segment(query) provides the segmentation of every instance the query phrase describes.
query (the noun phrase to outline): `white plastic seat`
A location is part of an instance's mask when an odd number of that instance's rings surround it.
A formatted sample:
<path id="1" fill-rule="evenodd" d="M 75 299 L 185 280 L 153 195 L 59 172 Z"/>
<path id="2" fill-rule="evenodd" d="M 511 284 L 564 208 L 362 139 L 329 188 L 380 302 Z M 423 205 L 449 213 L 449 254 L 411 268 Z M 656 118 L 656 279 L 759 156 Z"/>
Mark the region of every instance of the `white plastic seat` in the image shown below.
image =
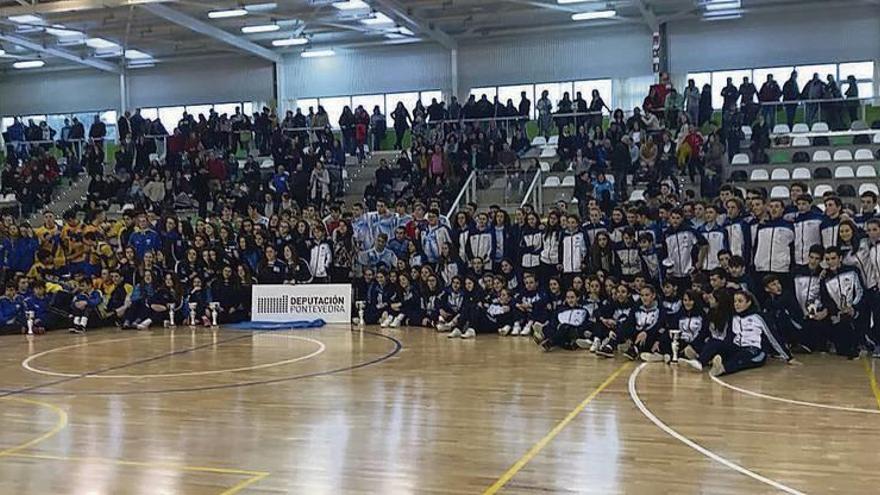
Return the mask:
<path id="1" fill-rule="evenodd" d="M 753 132 L 750 126 L 744 125 L 741 128 L 743 134 L 747 140 L 751 139 Z"/>
<path id="2" fill-rule="evenodd" d="M 826 150 L 818 150 L 813 153 L 812 162 L 830 162 L 832 159 L 830 152 Z"/>
<path id="3" fill-rule="evenodd" d="M 790 180 L 791 178 L 789 170 L 784 168 L 777 168 L 772 170 L 771 175 L 771 180 L 777 181 L 778 180 Z"/>
<path id="4" fill-rule="evenodd" d="M 769 173 L 764 169 L 755 169 L 751 171 L 750 180 L 753 181 L 766 181 L 770 179 Z"/>
<path id="5" fill-rule="evenodd" d="M 837 150 L 834 152 L 833 159 L 836 162 L 845 162 L 853 160 L 853 156 L 851 151 L 843 149 L 844 150 Z"/>
<path id="6" fill-rule="evenodd" d="M 248 161 L 244 159 L 241 159 L 237 160 L 239 170 L 243 170 L 244 169 L 247 162 Z"/>
<path id="7" fill-rule="evenodd" d="M 274 160 L 270 158 L 265 160 L 260 164 L 260 168 L 263 169 L 274 169 L 275 165 Z"/>
<path id="8" fill-rule="evenodd" d="M 731 162 L 732 165 L 746 165 L 750 164 L 750 159 L 748 155 L 744 153 L 735 154 Z"/>
<path id="9" fill-rule="evenodd" d="M 791 144 L 792 147 L 807 147 L 811 145 L 811 142 L 809 138 L 804 136 L 797 136 L 792 139 Z"/>
<path id="10" fill-rule="evenodd" d="M 785 199 L 789 197 L 789 189 L 785 186 L 774 186 L 771 190 L 770 195 L 771 199 Z"/>
<path id="11" fill-rule="evenodd" d="M 553 135 L 547 140 L 547 144 L 550 145 L 557 146 L 559 142 L 559 136 L 557 135 Z"/>
<path id="12" fill-rule="evenodd" d="M 788 125 L 786 124 L 778 124 L 774 126 L 773 130 L 773 134 L 787 134 L 791 133 L 791 131 Z"/>
<path id="13" fill-rule="evenodd" d="M 539 146 L 543 146 L 547 144 L 547 139 L 543 136 L 536 136 L 532 141 L 531 145 L 536 147 Z"/>
<path id="14" fill-rule="evenodd" d="M 874 159 L 872 152 L 868 149 L 858 149 L 855 153 L 854 157 L 856 161 L 870 161 Z"/>
<path id="15" fill-rule="evenodd" d="M 557 151 L 556 147 L 543 147 L 542 150 L 540 157 L 543 158 L 551 158 L 556 156 L 557 152 Z"/>
<path id="16" fill-rule="evenodd" d="M 150 154 L 149 155 L 149 160 L 151 163 L 154 162 L 158 162 L 159 160 L 159 154 L 157 153 L 152 153 Z"/>
<path id="17" fill-rule="evenodd" d="M 873 144 L 880 144 L 880 133 L 875 133 L 872 140 Z"/>
<path id="18" fill-rule="evenodd" d="M 575 204 L 579 203 L 579 200 L 575 197 L 573 197 L 570 202 L 571 204 Z"/>
<path id="19" fill-rule="evenodd" d="M 642 201 L 646 200 L 644 195 L 645 191 L 643 190 L 633 190 L 631 194 L 630 193 L 629 201 Z"/>
<path id="20" fill-rule="evenodd" d="M 797 123 L 792 127 L 791 132 L 794 134 L 799 134 L 808 133 L 810 130 L 809 126 L 806 125 L 808 124 L 801 123 Z"/>
<path id="21" fill-rule="evenodd" d="M 854 131 L 859 131 L 871 129 L 865 121 L 858 120 L 851 122 L 851 126 L 850 129 Z"/>
<path id="22" fill-rule="evenodd" d="M 857 168 L 856 173 L 856 177 L 863 178 L 870 178 L 877 177 L 877 172 L 875 166 L 871 165 L 862 165 Z"/>
<path id="23" fill-rule="evenodd" d="M 858 195 L 860 196 L 866 192 L 870 191 L 880 196 L 880 188 L 878 188 L 877 184 L 873 183 L 863 183 L 859 186 Z"/>
<path id="24" fill-rule="evenodd" d="M 555 187 L 559 187 L 561 184 L 559 177 L 553 176 L 551 176 L 546 179 L 544 183 L 544 187 L 552 188 Z"/>
<path id="25" fill-rule="evenodd" d="M 550 164 L 547 162 L 540 162 L 540 169 L 543 173 L 547 173 L 550 172 L 551 168 Z"/>
<path id="26" fill-rule="evenodd" d="M 573 176 L 568 176 L 564 177 L 561 183 L 562 188 L 563 187 L 573 187 L 575 184 L 575 177 Z"/>
<path id="27" fill-rule="evenodd" d="M 819 121 L 821 122 L 815 122 L 812 126 L 812 132 L 816 133 L 823 132 L 829 132 L 829 128 L 828 123 L 824 122 Z"/>
<path id="28" fill-rule="evenodd" d="M 811 179 L 811 174 L 809 169 L 804 167 L 798 167 L 793 170 L 791 175 L 791 179 L 796 180 L 807 180 Z"/>
<path id="29" fill-rule="evenodd" d="M 815 187 L 813 196 L 817 199 L 821 199 L 827 192 L 833 192 L 834 190 L 832 186 L 825 184 L 820 184 Z"/>
<path id="30" fill-rule="evenodd" d="M 834 175 L 835 179 L 845 179 L 854 178 L 855 174 L 851 166 L 837 166 L 834 171 Z"/>

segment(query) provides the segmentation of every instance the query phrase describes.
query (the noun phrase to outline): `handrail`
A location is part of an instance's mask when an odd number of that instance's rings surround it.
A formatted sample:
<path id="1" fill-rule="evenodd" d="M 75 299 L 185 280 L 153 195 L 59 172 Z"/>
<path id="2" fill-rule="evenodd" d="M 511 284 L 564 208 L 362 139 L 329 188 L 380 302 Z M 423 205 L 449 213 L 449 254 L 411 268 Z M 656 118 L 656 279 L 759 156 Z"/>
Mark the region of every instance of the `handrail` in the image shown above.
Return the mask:
<path id="1" fill-rule="evenodd" d="M 823 99 L 807 99 L 785 100 L 778 101 L 756 102 L 762 106 L 772 106 L 793 105 L 803 103 L 821 103 L 844 102 L 861 102 L 877 100 L 877 97 L 863 97 L 851 98 L 841 97 L 843 98 Z"/>
<path id="2" fill-rule="evenodd" d="M 472 195 L 475 196 L 476 186 L 476 171 L 472 171 L 462 186 L 462 189 L 451 206 L 446 218 L 452 219 L 459 208 L 462 200 L 466 197 L 467 201 L 471 199 Z"/>
<path id="3" fill-rule="evenodd" d="M 536 211 L 540 213 L 543 206 L 539 200 L 540 192 L 542 170 L 539 168 L 535 171 L 535 175 L 521 203 L 520 208 L 524 207 L 531 201 Z M 533 194 L 535 196 L 534 201 L 532 198 Z"/>

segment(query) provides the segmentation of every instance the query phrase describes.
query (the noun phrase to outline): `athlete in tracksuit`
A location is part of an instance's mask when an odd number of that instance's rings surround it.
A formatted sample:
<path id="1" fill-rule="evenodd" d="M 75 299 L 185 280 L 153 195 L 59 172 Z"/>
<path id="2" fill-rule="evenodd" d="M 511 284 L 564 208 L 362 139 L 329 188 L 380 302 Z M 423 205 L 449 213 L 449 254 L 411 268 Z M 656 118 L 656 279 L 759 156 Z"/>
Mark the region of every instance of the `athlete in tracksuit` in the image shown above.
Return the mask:
<path id="1" fill-rule="evenodd" d="M 577 349 L 576 340 L 585 335 L 589 330 L 589 314 L 585 308 L 579 304 L 578 297 L 574 290 L 569 289 L 565 296 L 565 304 L 555 312 L 550 319 L 546 328 L 539 325 L 536 335 L 536 340 L 543 349 L 548 351 L 555 347 L 559 347 L 570 350 Z"/>
<path id="2" fill-rule="evenodd" d="M 664 245 L 668 267 L 666 275 L 671 278 L 682 291 L 690 287 L 691 283 L 690 275 L 702 264 L 698 260 L 700 253 L 700 248 L 706 244 L 705 238 L 701 236 L 691 227 L 685 224 L 683 220 L 683 212 L 678 208 L 669 213 L 670 225 L 664 234 Z"/>
<path id="3" fill-rule="evenodd" d="M 577 224 L 577 219 L 569 216 L 567 228 L 562 232 L 559 244 L 559 262 L 562 266 L 562 270 L 563 284 L 570 287 L 572 279 L 583 271 L 583 266 L 588 253 L 588 247 L 586 244 L 585 237 Z"/>
<path id="4" fill-rule="evenodd" d="M 480 214 L 477 218 L 476 224 L 471 230 L 468 236 L 466 253 L 470 262 L 477 259 L 481 260 L 484 270 L 492 270 L 492 257 L 495 251 L 495 242 L 494 229 L 488 225 L 486 214 Z"/>
<path id="5" fill-rule="evenodd" d="M 512 331 L 513 335 L 522 335 L 527 336 L 531 334 L 535 323 L 543 323 L 548 321 L 548 316 L 546 308 L 547 304 L 547 299 L 543 292 L 539 290 L 537 280 L 533 274 L 528 274 L 524 276 L 524 288 L 517 297 L 515 305 L 517 314 Z"/>
<path id="6" fill-rule="evenodd" d="M 615 265 L 619 276 L 626 281 L 632 281 L 636 275 L 642 273 L 642 266 L 638 244 L 635 238 L 635 233 L 632 228 L 628 227 L 624 229 L 622 236 L 622 241 L 618 242 L 613 245 L 613 250 L 615 258 Z"/>
<path id="7" fill-rule="evenodd" d="M 794 263 L 798 266 L 802 266 L 807 265 L 811 247 L 817 245 L 822 245 L 821 226 L 823 217 L 820 211 L 812 206 L 810 196 L 804 195 L 797 199 L 798 212 L 794 219 L 793 225 L 794 231 Z"/>
<path id="8" fill-rule="evenodd" d="M 828 336 L 835 345 L 838 354 L 851 358 L 858 358 L 858 344 L 866 335 L 870 322 L 869 313 L 864 306 L 864 290 L 859 272 L 854 268 L 841 265 L 840 250 L 836 247 L 829 247 L 825 253 L 825 262 L 827 266 L 822 281 L 821 296 L 822 304 L 825 309 L 818 319 L 829 318 Z"/>
<path id="9" fill-rule="evenodd" d="M 753 287 L 762 287 L 762 279 L 769 274 L 775 274 L 779 276 L 784 287 L 790 290 L 790 270 L 793 258 L 794 230 L 791 224 L 783 219 L 784 209 L 783 203 L 778 200 L 772 200 L 769 205 L 769 218 L 757 226 L 753 264 L 755 271 L 753 283 Z"/>
<path id="10" fill-rule="evenodd" d="M 821 294 L 822 281 L 821 274 L 823 270 L 821 265 L 824 255 L 824 250 L 821 245 L 814 245 L 810 250 L 807 260 L 807 264 L 802 266 L 796 266 L 793 271 L 793 282 L 794 294 L 802 319 L 802 328 L 799 340 L 801 350 L 808 353 L 816 351 L 824 350 L 827 337 L 827 328 L 828 322 L 818 319 L 817 316 L 823 309 Z"/>
<path id="11" fill-rule="evenodd" d="M 605 302 L 599 313 L 598 321 L 593 330 L 593 336 L 601 339 L 602 343 L 597 351 L 597 355 L 612 358 L 619 344 L 626 341 L 627 323 L 634 310 L 628 287 L 622 284 L 617 287 L 613 299 Z M 630 346 L 625 355 L 630 359 L 635 360 L 638 356 L 635 346 Z"/>

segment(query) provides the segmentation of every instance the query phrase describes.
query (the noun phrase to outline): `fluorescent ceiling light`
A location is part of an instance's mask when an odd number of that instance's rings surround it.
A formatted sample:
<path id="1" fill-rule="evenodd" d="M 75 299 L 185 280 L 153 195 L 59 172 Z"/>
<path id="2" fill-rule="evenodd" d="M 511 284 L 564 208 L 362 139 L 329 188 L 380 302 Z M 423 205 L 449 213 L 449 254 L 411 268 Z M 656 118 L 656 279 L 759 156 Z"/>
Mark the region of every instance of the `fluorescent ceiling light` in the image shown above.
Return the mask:
<path id="1" fill-rule="evenodd" d="M 65 28 L 63 25 L 55 25 L 44 29 L 47 33 L 60 38 L 83 37 L 85 34 L 79 31 Z"/>
<path id="2" fill-rule="evenodd" d="M 602 10 L 598 11 L 595 11 L 576 13 L 571 16 L 572 20 L 579 21 L 611 18 L 616 16 L 616 11 L 612 10 Z"/>
<path id="3" fill-rule="evenodd" d="M 101 50 L 114 49 L 119 48 L 118 44 L 108 40 L 101 38 L 90 38 L 85 41 L 86 45 L 92 48 L 97 50 Z"/>
<path id="4" fill-rule="evenodd" d="M 20 61 L 13 63 L 13 67 L 17 69 L 25 69 L 40 68 L 44 66 L 45 62 L 42 60 L 31 60 L 27 61 Z"/>
<path id="5" fill-rule="evenodd" d="M 310 41 L 306 38 L 299 37 L 297 38 L 291 38 L 277 39 L 272 41 L 272 45 L 278 47 L 305 45 Z"/>
<path id="6" fill-rule="evenodd" d="M 348 1 L 336 2 L 332 5 L 337 9 L 346 11 L 350 10 L 354 10 L 369 9 L 369 5 L 364 2 L 360 0 L 350 0 Z"/>
<path id="7" fill-rule="evenodd" d="M 704 6 L 707 11 L 713 11 L 724 10 L 737 9 L 741 7 L 741 0 L 720 0 L 709 3 L 706 3 Z"/>
<path id="8" fill-rule="evenodd" d="M 376 12 L 373 16 L 363 19 L 360 22 L 366 25 L 374 25 L 393 24 L 394 21 L 386 15 L 380 12 Z"/>
<path id="9" fill-rule="evenodd" d="M 212 19 L 217 19 L 239 17 L 247 15 L 248 11 L 244 9 L 239 8 L 237 9 L 222 10 L 210 11 L 207 16 Z"/>
<path id="10" fill-rule="evenodd" d="M 714 13 L 716 15 L 704 15 L 704 20 L 708 21 L 712 21 L 733 20 L 742 18 L 742 12 L 732 11 L 722 11 Z"/>
<path id="11" fill-rule="evenodd" d="M 393 33 L 386 33 L 384 36 L 388 39 L 396 40 L 399 39 L 404 39 L 408 38 L 402 34 L 391 32 Z"/>
<path id="12" fill-rule="evenodd" d="M 273 2 L 266 2 L 268 3 L 263 3 L 247 5 L 243 8 L 249 12 L 262 12 L 269 11 L 277 9 L 277 3 Z"/>
<path id="13" fill-rule="evenodd" d="M 11 16 L 7 18 L 14 23 L 23 24 L 43 25 L 46 22 L 40 17 L 35 15 L 27 14 L 23 15 Z"/>
<path id="14" fill-rule="evenodd" d="M 557 0 L 558 5 L 559 4 L 569 4 L 582 3 L 590 1 L 596 1 L 594 0 Z"/>
<path id="15" fill-rule="evenodd" d="M 257 25 L 245 26 L 241 28 L 241 32 L 248 34 L 259 33 L 272 32 L 280 30 L 280 26 L 277 24 L 265 24 L 263 25 Z"/>
<path id="16" fill-rule="evenodd" d="M 405 27 L 399 27 L 398 32 L 403 35 L 408 36 L 414 36 L 414 32 L 409 29 Z"/>
<path id="17" fill-rule="evenodd" d="M 336 53 L 331 49 L 327 49 L 323 50 L 313 50 L 303 51 L 300 55 L 304 58 L 332 57 Z"/>
<path id="18" fill-rule="evenodd" d="M 136 49 L 127 49 L 124 54 L 125 58 L 131 60 L 139 60 L 152 59 L 151 55 Z"/>

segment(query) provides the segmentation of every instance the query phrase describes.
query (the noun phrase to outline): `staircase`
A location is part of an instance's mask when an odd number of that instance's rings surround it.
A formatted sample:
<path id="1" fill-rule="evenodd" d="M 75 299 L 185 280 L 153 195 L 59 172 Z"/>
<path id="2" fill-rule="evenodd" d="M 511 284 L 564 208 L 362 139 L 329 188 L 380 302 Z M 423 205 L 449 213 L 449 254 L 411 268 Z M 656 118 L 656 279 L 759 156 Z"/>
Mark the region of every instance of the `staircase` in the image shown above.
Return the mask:
<path id="1" fill-rule="evenodd" d="M 374 153 L 359 166 L 355 157 L 348 157 L 346 167 L 347 177 L 343 196 L 341 199 L 349 206 L 355 203 L 363 201 L 363 194 L 366 187 L 375 177 L 375 172 L 379 167 L 380 160 L 384 158 L 391 163 L 398 153 L 393 151 L 380 151 Z"/>
<path id="2" fill-rule="evenodd" d="M 63 213 L 69 209 L 75 204 L 84 204 L 91 178 L 84 174 L 76 177 L 66 186 L 58 186 L 52 198 L 51 202 L 34 212 L 27 220 L 32 226 L 42 225 L 43 222 L 42 217 L 44 210 L 49 209 L 53 211 L 60 220 Z"/>

